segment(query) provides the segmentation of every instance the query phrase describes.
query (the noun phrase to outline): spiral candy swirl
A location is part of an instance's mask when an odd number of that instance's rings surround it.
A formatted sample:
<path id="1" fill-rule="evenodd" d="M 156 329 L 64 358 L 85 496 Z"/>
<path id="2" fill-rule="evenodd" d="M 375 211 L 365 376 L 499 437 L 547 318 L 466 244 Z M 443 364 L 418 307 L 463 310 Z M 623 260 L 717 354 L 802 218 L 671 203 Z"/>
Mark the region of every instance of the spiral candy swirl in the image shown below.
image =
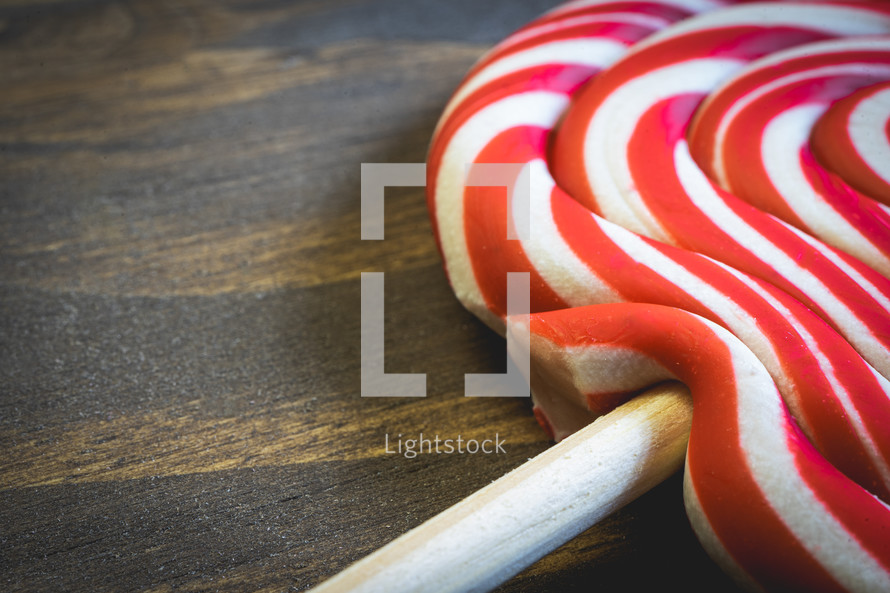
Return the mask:
<path id="1" fill-rule="evenodd" d="M 558 440 L 653 381 L 679 377 L 692 389 L 695 408 L 685 476 L 685 499 L 692 524 L 711 556 L 751 589 L 890 590 L 890 287 L 887 249 L 890 244 L 888 113 L 890 109 L 890 7 L 880 1 L 739 3 L 704 0 L 588 1 L 569 2 L 521 29 L 482 58 L 448 104 L 433 139 L 428 162 L 428 204 L 449 279 L 461 303 L 498 331 L 515 331 L 527 321 L 506 318 L 506 273 L 519 270 L 531 275 L 531 381 L 537 417 Z M 520 163 L 530 172 L 532 229 L 528 238 L 507 241 L 507 214 L 515 197 L 499 189 L 465 185 L 468 163 Z"/>

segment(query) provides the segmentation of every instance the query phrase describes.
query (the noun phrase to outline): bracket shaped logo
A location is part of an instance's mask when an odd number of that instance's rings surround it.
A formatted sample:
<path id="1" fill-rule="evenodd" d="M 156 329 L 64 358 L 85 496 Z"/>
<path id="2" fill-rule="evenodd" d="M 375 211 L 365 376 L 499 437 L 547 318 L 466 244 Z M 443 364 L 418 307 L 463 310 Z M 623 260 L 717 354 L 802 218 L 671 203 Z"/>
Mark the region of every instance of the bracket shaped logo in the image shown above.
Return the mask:
<path id="1" fill-rule="evenodd" d="M 426 397 L 427 385 L 425 373 L 386 373 L 384 369 L 384 272 L 362 272 L 361 277 L 361 397 Z M 386 187 L 426 187 L 426 165 L 422 163 L 362 163 L 361 168 L 361 240 L 384 240 L 384 196 Z M 468 166 L 464 186 L 507 187 L 507 239 L 523 241 L 530 237 L 530 169 L 524 164 L 475 163 Z M 530 351 L 522 343 L 528 344 L 528 337 L 511 330 L 507 335 L 507 373 L 465 374 L 464 395 L 470 397 L 528 397 L 529 391 L 527 380 L 530 369 Z M 507 272 L 507 313 L 509 317 L 528 316 L 530 311 L 530 274 L 526 272 Z M 527 329 L 527 323 L 517 325 Z"/>

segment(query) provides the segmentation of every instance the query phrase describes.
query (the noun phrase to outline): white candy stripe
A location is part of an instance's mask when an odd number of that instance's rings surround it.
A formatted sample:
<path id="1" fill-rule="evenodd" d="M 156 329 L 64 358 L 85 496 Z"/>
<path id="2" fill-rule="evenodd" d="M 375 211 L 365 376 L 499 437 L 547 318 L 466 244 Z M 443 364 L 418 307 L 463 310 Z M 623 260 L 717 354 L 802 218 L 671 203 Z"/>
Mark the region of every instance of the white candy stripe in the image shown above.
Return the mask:
<path id="1" fill-rule="evenodd" d="M 604 39 L 570 39 L 543 44 L 529 49 L 509 54 L 486 65 L 471 79 L 465 84 L 461 86 L 444 111 L 442 118 L 447 118 L 461 103 L 465 98 L 480 88 L 504 76 L 529 68 L 558 65 L 574 65 L 599 69 L 611 64 L 626 51 L 627 46 L 619 41 Z"/>
<path id="2" fill-rule="evenodd" d="M 670 24 L 668 20 L 659 16 L 629 12 L 608 12 L 604 13 L 583 14 L 575 17 L 565 18 L 554 21 L 546 21 L 540 24 L 530 24 L 500 43 L 483 57 L 481 61 L 492 58 L 495 54 L 499 54 L 521 43 L 526 43 L 541 36 L 556 33 L 572 28 L 589 25 L 612 23 L 623 23 L 654 31 L 662 28 Z"/>
<path id="3" fill-rule="evenodd" d="M 797 2 L 757 2 L 749 4 L 741 4 L 703 13 L 686 19 L 671 27 L 654 34 L 635 46 L 634 52 L 662 42 L 664 39 L 677 37 L 706 30 L 751 26 L 760 27 L 783 27 L 812 30 L 835 36 L 870 35 L 881 35 L 887 32 L 885 22 L 877 18 L 874 11 L 835 3 L 821 5 L 817 3 Z M 777 4 L 781 4 L 781 8 L 777 10 Z"/>
<path id="4" fill-rule="evenodd" d="M 790 226 L 789 230 L 797 235 L 800 240 L 807 243 L 823 257 L 829 260 L 847 276 L 851 278 L 863 291 L 871 296 L 879 305 L 884 310 L 890 311 L 890 299 L 885 295 L 856 269 L 846 261 L 835 251 L 831 249 L 813 237 Z"/>
<path id="5" fill-rule="evenodd" d="M 439 239 L 448 275 L 454 290 L 466 307 L 493 327 L 500 327 L 503 323 L 489 312 L 475 279 L 464 233 L 464 184 L 467 165 L 473 162 L 488 143 L 491 138 L 508 129 L 524 126 L 551 128 L 565 109 L 569 99 L 564 95 L 544 92 L 531 92 L 509 97 L 479 110 L 454 134 L 443 157 L 435 183 L 436 190 L 435 215 L 439 231 Z"/>
<path id="6" fill-rule="evenodd" d="M 885 275 L 890 274 L 890 256 L 877 247 L 814 189 L 810 183 L 799 157 L 800 151 L 806 144 L 815 123 L 825 110 L 825 106 L 816 104 L 805 104 L 788 110 L 775 117 L 764 130 L 761 143 L 762 161 L 770 180 L 788 204 L 807 226 L 807 230 L 816 236 L 867 263 Z"/>
<path id="7" fill-rule="evenodd" d="M 888 26 L 890 19 L 890 12 L 872 15 L 870 25 L 859 30 L 851 29 L 845 32 L 837 31 L 833 32 L 838 36 L 824 41 L 817 41 L 796 46 L 788 47 L 759 58 L 749 65 L 749 69 L 769 71 L 776 66 L 783 66 L 790 62 L 811 57 L 825 53 L 829 55 L 863 51 L 886 50 L 890 45 Z M 832 4 L 833 10 L 840 10 L 844 11 L 849 9 L 836 4 Z M 836 20 L 844 21 L 845 14 L 841 12 L 836 14 Z"/>
<path id="8" fill-rule="evenodd" d="M 890 87 L 874 94 L 859 103 L 850 114 L 848 128 L 850 137 L 860 156 L 871 169 L 884 180 L 890 183 L 890 144 L 885 130 L 887 123 L 890 118 Z"/>
<path id="9" fill-rule="evenodd" d="M 703 60 L 662 68 L 634 79 L 611 92 L 591 119 L 586 131 L 583 160 L 589 182 L 600 212 L 606 219 L 629 229 L 663 241 L 669 240 L 669 234 L 647 207 L 635 185 L 626 154 L 620 147 L 627 146 L 640 118 L 654 103 L 672 96 L 689 93 L 706 93 L 725 77 L 727 72 L 738 68 L 742 63 L 734 60 Z"/>
<path id="10" fill-rule="evenodd" d="M 571 246 L 560 233 L 553 218 L 551 206 L 551 197 L 555 184 L 543 160 L 535 160 L 530 163 L 531 169 L 531 219 L 534 223 L 531 230 L 529 241 L 522 243 L 528 258 L 550 287 L 570 306 L 580 306 L 596 302 L 616 302 L 621 300 L 618 294 L 577 257 Z"/>
<path id="11" fill-rule="evenodd" d="M 687 470 L 683 475 L 684 497 L 685 508 L 689 519 L 694 528 L 696 535 L 708 553 L 739 586 L 748 591 L 760 593 L 767 591 L 749 576 L 726 549 L 708 521 L 695 488 L 695 484 L 691 478 L 691 473 Z"/>
<path id="12" fill-rule="evenodd" d="M 684 10 L 693 13 L 701 12 L 715 9 L 726 5 L 728 3 L 717 0 L 656 0 L 653 4 L 658 4 Z M 574 0 L 562 4 L 545 13 L 546 16 L 554 16 L 568 12 L 573 12 L 585 8 L 598 8 L 610 4 L 616 4 L 615 0 Z"/>

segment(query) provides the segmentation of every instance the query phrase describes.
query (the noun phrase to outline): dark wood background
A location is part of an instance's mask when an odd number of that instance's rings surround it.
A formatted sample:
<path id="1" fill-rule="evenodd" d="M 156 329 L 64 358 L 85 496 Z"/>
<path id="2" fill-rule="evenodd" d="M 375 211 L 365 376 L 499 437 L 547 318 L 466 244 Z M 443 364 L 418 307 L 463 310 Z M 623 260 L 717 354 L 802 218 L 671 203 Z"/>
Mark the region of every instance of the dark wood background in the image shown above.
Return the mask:
<path id="1" fill-rule="evenodd" d="M 463 74 L 484 49 L 555 2 L 545 1 L 212 1 L 6 0 L 0 4 L 0 588 L 6 591 L 286 591 L 307 589 L 513 468 L 551 444 L 533 421 L 527 401 L 462 398 L 464 373 L 503 370 L 504 343 L 458 306 L 448 287 L 433 243 L 421 188 L 389 189 L 386 194 L 386 241 L 362 243 L 359 230 L 360 162 L 422 162 L 439 112 Z M 501 587 L 503 592 L 580 590 L 625 591 L 669 585 L 691 590 L 727 590 L 729 582 L 710 564 L 689 530 L 682 508 L 681 481 L 678 476 Z M 429 394 L 425 399 L 359 398 L 359 278 L 362 271 L 386 272 L 386 370 L 427 373 Z M 506 455 L 425 455 L 410 459 L 385 453 L 384 435 L 420 433 L 506 440 Z"/>

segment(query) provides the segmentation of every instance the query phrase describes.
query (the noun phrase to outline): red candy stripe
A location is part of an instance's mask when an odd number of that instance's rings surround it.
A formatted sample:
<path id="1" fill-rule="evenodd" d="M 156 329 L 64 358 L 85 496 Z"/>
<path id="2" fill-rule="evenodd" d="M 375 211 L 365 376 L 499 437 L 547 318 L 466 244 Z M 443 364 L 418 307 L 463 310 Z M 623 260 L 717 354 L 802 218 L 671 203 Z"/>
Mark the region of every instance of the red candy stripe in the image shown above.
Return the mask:
<path id="1" fill-rule="evenodd" d="M 819 162 L 827 169 L 835 173 L 859 191 L 890 206 L 890 83 L 883 83 L 862 89 L 834 103 L 816 124 L 811 139 L 811 147 Z"/>

